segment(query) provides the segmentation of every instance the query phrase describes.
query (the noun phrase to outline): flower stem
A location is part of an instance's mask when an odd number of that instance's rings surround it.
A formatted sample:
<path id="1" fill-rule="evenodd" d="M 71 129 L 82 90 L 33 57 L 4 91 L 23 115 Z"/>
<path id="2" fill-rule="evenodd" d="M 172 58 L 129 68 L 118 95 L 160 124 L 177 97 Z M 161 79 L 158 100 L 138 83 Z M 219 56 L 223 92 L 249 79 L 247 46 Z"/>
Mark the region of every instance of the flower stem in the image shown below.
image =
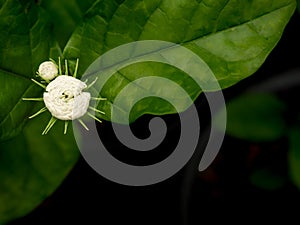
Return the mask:
<path id="1" fill-rule="evenodd" d="M 78 67 L 79 63 L 79 59 L 78 57 L 76 61 L 75 70 L 73 76 L 75 79 L 77 77 Z"/>
<path id="2" fill-rule="evenodd" d="M 102 97 L 99 98 L 95 97 L 91 97 L 92 100 L 96 100 L 99 101 L 103 100 L 107 100 L 107 98 L 100 98 Z"/>
<path id="3" fill-rule="evenodd" d="M 65 75 L 68 75 L 68 63 L 66 59 L 65 60 Z"/>
<path id="4" fill-rule="evenodd" d="M 96 77 L 93 82 L 92 82 L 85 88 L 86 90 L 92 87 L 96 82 L 98 78 L 99 77 Z"/>
<path id="5" fill-rule="evenodd" d="M 29 117 L 29 119 L 31 119 L 46 111 L 47 111 L 47 108 L 45 107 L 41 109 L 36 113 Z"/>
<path id="6" fill-rule="evenodd" d="M 34 83 L 43 88 L 46 89 L 46 86 L 37 81 L 33 79 L 31 79 Z"/>
<path id="7" fill-rule="evenodd" d="M 64 134 L 68 133 L 67 132 L 69 121 L 65 121 L 64 128 Z"/>
<path id="8" fill-rule="evenodd" d="M 87 112 L 87 115 L 94 119 L 100 123 L 102 123 L 102 121 L 95 116 L 93 115 L 89 112 Z"/>
<path id="9" fill-rule="evenodd" d="M 62 58 L 58 57 L 59 65 L 58 64 L 59 70 L 59 75 L 62 75 L 62 68 L 61 63 L 61 59 Z"/>
<path id="10" fill-rule="evenodd" d="M 56 118 L 52 117 L 51 118 L 49 122 L 44 130 L 42 134 L 43 135 L 47 134 L 53 126 L 57 120 Z"/>
<path id="11" fill-rule="evenodd" d="M 105 112 L 99 110 L 93 107 L 89 106 L 89 110 L 90 109 L 96 112 L 103 114 L 105 114 Z"/>
<path id="12" fill-rule="evenodd" d="M 43 98 L 22 98 L 22 100 L 27 101 L 43 101 Z"/>
<path id="13" fill-rule="evenodd" d="M 85 123 L 80 119 L 78 119 L 79 123 L 88 131 L 89 131 L 89 129 Z"/>

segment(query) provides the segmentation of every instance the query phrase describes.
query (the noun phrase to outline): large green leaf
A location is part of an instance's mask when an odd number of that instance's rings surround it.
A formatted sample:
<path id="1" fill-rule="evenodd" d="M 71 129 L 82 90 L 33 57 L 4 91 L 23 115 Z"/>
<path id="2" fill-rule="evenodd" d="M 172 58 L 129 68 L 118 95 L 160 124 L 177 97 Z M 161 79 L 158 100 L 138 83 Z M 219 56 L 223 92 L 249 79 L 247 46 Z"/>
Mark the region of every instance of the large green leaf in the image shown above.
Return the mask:
<path id="1" fill-rule="evenodd" d="M 270 141 L 275 140 L 279 138 L 285 134 L 286 130 L 286 126 L 283 114 L 285 107 L 284 103 L 282 102 L 275 96 L 271 94 L 255 94 L 245 94 L 238 97 L 227 103 L 226 107 L 227 109 L 227 125 L 226 132 L 230 135 L 244 140 L 253 141 Z"/>
<path id="2" fill-rule="evenodd" d="M 76 143 L 73 136 L 71 127 L 67 134 L 63 136 L 63 124 L 59 123 L 54 126 L 47 136 L 42 136 L 41 133 L 50 117 L 49 113 L 46 113 L 28 122 L 22 133 L 18 136 L 9 140 L 0 143 L 0 225 L 6 222 L 26 214 L 32 210 L 57 188 L 78 159 L 79 153 Z"/>
<path id="3" fill-rule="evenodd" d="M 41 95 L 41 88 L 35 86 L 30 80 L 34 76 L 38 66 L 41 62 L 49 58 L 50 54 L 58 51 L 51 37 L 50 27 L 48 21 L 48 17 L 46 13 L 32 1 L 5 0 L 7 1 L 1 1 L 0 10 L 0 91 L 0 140 L 5 140 L 18 134 L 21 130 L 32 110 L 32 103 L 27 103 L 22 101 L 22 97 L 28 96 L 33 97 Z"/>
<path id="4" fill-rule="evenodd" d="M 281 36 L 285 26 L 294 12 L 296 5 L 296 0 L 251 0 L 247 1 L 229 0 L 175 0 L 171 1 L 163 0 L 145 0 L 141 1 L 131 0 L 103 0 L 96 3 L 86 14 L 82 23 L 73 34 L 64 51 L 64 57 L 73 59 L 80 58 L 81 75 L 88 66 L 102 54 L 120 45 L 140 40 L 162 40 L 176 43 L 188 48 L 201 57 L 214 73 L 222 88 L 229 87 L 244 78 L 254 73 L 262 64 Z M 187 92 L 194 99 L 199 95 L 201 91 L 198 85 L 188 80 L 183 72 L 166 65 L 151 65 L 144 63 L 143 65 L 133 64 L 119 71 L 107 83 L 100 93 L 112 103 L 120 90 L 133 80 L 143 76 L 148 75 L 170 78 L 174 81 L 178 81 L 183 88 L 188 88 Z M 131 111 L 132 120 L 145 113 L 162 114 L 172 113 L 174 109 L 171 105 L 167 108 L 164 101 L 153 100 L 142 102 Z M 109 115 L 111 104 L 107 103 L 100 104 L 98 108 L 108 113 L 103 118 L 110 119 Z M 143 91 L 151 91 L 154 95 L 159 96 L 159 91 L 165 88 L 159 82 L 154 85 L 155 89 Z M 132 97 L 124 98 L 124 103 L 132 101 Z M 168 95 L 181 98 L 171 91 Z M 164 110 L 157 112 L 157 108 L 164 108 Z M 199 77 L 207 75 L 199 72 Z M 180 56 L 177 63 L 181 61 Z"/>

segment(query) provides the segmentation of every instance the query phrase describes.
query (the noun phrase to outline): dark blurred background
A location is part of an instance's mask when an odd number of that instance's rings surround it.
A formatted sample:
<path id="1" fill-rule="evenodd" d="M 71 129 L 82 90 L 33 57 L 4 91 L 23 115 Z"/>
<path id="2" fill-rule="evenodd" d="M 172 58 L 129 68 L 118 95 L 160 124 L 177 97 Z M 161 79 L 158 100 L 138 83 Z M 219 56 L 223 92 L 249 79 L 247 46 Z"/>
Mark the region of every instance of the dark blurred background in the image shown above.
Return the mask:
<path id="1" fill-rule="evenodd" d="M 93 171 L 81 157 L 80 160 L 58 189 L 30 214 L 11 223 L 9 225 L 38 224 L 68 224 L 78 222 L 86 224 L 153 224 L 192 225 L 207 221 L 216 222 L 220 220 L 224 222 L 242 222 L 252 220 L 259 223 L 264 218 L 269 222 L 284 218 L 286 222 L 293 219 L 299 220 L 297 216 L 300 200 L 300 190 L 289 180 L 287 163 L 288 143 L 285 137 L 271 142 L 252 142 L 226 136 L 223 146 L 213 163 L 206 171 L 198 172 L 197 168 L 201 155 L 201 142 L 195 155 L 183 169 L 171 178 L 158 184 L 142 187 L 125 186 L 110 182 Z M 253 75 L 230 88 L 224 90 L 224 97 L 229 101 L 242 93 L 247 89 L 262 84 L 270 78 L 284 76 L 290 73 L 294 73 L 298 69 L 300 77 L 300 18 L 298 12 L 295 12 L 284 33 L 282 38 L 261 68 Z M 151 153 L 139 154 L 123 149 L 121 145 L 116 142 L 109 123 L 105 123 L 99 126 L 99 134 L 111 147 L 112 154 L 121 160 L 142 165 L 160 161 L 171 153 L 180 129 L 177 114 L 162 117 L 168 122 L 168 137 L 160 147 Z M 255 169 L 268 166 L 285 180 L 278 188 L 264 188 L 251 182 L 250 176 Z M 286 102 L 289 108 L 287 118 L 291 117 L 296 112 L 300 112 L 299 108 L 300 84 L 293 87 L 285 87 L 275 93 L 279 98 Z M 209 118 L 209 111 L 204 97 L 201 95 L 196 102 L 201 121 L 201 129 L 209 126 L 205 119 Z M 150 116 L 144 116 L 132 125 L 132 129 L 141 137 L 147 137 L 147 127 Z M 266 180 L 273 178 L 265 176 Z M 202 141 L 205 143 L 205 134 Z"/>

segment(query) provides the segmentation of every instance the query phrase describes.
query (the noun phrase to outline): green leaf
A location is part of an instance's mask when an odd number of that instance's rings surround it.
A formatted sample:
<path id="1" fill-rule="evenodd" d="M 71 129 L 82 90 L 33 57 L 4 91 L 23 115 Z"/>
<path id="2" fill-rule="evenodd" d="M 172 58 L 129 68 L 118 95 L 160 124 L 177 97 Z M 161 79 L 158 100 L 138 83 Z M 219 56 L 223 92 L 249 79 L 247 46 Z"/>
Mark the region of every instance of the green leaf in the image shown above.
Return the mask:
<path id="1" fill-rule="evenodd" d="M 230 135 L 238 138 L 250 141 L 270 141 L 275 140 L 279 138 L 285 134 L 286 128 L 285 122 L 283 117 L 283 113 L 285 109 L 285 104 L 271 94 L 245 94 L 234 99 L 226 105 L 227 111 L 227 128 L 226 132 Z"/>
<path id="2" fill-rule="evenodd" d="M 96 3 L 86 13 L 83 22 L 75 31 L 64 49 L 64 56 L 73 60 L 73 65 L 76 58 L 80 57 L 80 75 L 84 72 L 91 63 L 106 52 L 120 45 L 140 40 L 162 40 L 179 44 L 193 51 L 210 67 L 220 84 L 222 88 L 226 88 L 251 75 L 260 67 L 280 38 L 284 29 L 295 9 L 296 5 L 296 0 L 268 0 L 264 1 L 256 0 L 247 1 L 225 0 L 198 1 L 194 0 L 176 0 L 172 1 L 162 0 L 146 0 L 140 1 L 132 0 L 122 1 L 103 0 Z M 177 69 L 172 69 L 167 65 L 150 65 L 145 63 L 141 66 L 137 64 L 131 65 L 115 74 L 105 87 L 101 94 L 111 102 L 115 99 L 120 88 L 144 74 L 167 78 L 171 77 L 181 85 L 193 99 L 199 95 L 201 91 L 198 85 L 189 81 L 185 82 L 187 76 L 181 71 Z M 131 115 L 132 120 L 145 113 L 164 114 L 175 112 L 173 106 L 165 107 L 165 102 L 156 100 L 142 102 L 139 104 Z M 111 104 L 107 103 L 100 104 L 98 108 L 109 114 Z M 131 98 L 124 98 L 123 103 L 131 102 Z M 162 86 L 156 83 L 156 90 L 161 90 Z M 165 108 L 157 113 L 153 108 Z M 180 98 L 182 96 L 176 96 L 171 91 L 168 95 Z M 207 76 L 199 71 L 199 78 Z M 109 120 L 109 116 L 99 116 Z M 160 93 L 153 93 L 156 97 Z"/>
<path id="3" fill-rule="evenodd" d="M 41 134 L 51 116 L 47 113 L 44 114 L 31 120 L 30 120 L 20 135 L 12 139 L 0 143 L 0 224 L 2 224 L 27 214 L 37 206 L 58 187 L 77 161 L 79 154 L 76 143 L 70 126 L 67 134 L 63 136 L 63 122 L 55 124 L 51 131 L 47 135 L 43 136 Z"/>
<path id="4" fill-rule="evenodd" d="M 86 11 L 96 0 L 83 0 L 85 1 L 79 0 L 41 0 L 41 5 L 51 16 L 51 20 L 54 26 L 53 30 L 54 36 L 55 34 L 56 39 L 61 47 L 64 47 L 79 22 L 81 22 L 83 15 Z"/>
<path id="5" fill-rule="evenodd" d="M 300 189 L 300 132 L 299 128 L 294 128 L 290 131 L 289 136 L 289 145 L 288 159 L 289 171 L 291 179 L 296 186 Z"/>
<path id="6" fill-rule="evenodd" d="M 35 76 L 35 72 L 41 62 L 48 59 L 51 53 L 57 51 L 57 47 L 51 36 L 51 30 L 48 21 L 48 16 L 43 10 L 32 1 L 5 0 L 7 1 L 1 1 L 0 10 L 0 90 L 0 140 L 5 140 L 18 134 L 22 129 L 28 117 L 32 112 L 32 103 L 22 101 L 22 97 L 39 97 L 43 91 L 29 80 Z"/>
<path id="7" fill-rule="evenodd" d="M 286 181 L 285 177 L 284 176 L 279 174 L 275 171 L 271 171 L 273 170 L 270 168 L 265 168 L 254 171 L 251 175 L 250 178 L 251 183 L 257 187 L 270 191 L 273 190 L 277 190 L 281 188 L 285 185 Z"/>
<path id="8" fill-rule="evenodd" d="M 300 0 L 297 0 L 298 11 L 300 12 Z"/>

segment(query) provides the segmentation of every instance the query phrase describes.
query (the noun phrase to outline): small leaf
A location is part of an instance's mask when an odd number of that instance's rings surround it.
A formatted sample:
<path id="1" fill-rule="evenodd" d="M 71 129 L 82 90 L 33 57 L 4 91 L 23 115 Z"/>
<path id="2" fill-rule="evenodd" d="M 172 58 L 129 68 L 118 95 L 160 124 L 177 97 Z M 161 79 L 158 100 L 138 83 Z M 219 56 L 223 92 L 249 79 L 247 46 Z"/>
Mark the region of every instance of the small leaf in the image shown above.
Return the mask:
<path id="1" fill-rule="evenodd" d="M 265 169 L 260 169 L 253 172 L 253 174 L 251 174 L 250 179 L 251 183 L 257 187 L 263 189 L 270 191 L 273 190 L 277 190 L 281 188 L 285 185 L 286 181 L 286 179 L 282 176 L 278 174 L 270 169 L 264 168 Z"/>
<path id="2" fill-rule="evenodd" d="M 103 0 L 96 3 L 88 10 L 81 25 L 74 32 L 64 50 L 64 56 L 74 61 L 80 56 L 80 70 L 79 74 L 83 74 L 90 64 L 106 52 L 120 45 L 140 40 L 161 40 L 179 44 L 191 50 L 201 58 L 214 73 L 222 88 L 226 88 L 251 75 L 259 68 L 279 40 L 285 27 L 296 7 L 296 0 L 267 0 L 263 1 L 257 0 L 246 1 L 224 0 L 205 1 L 187 0 L 145 0 L 141 1 L 129 0 Z M 117 97 L 119 90 L 131 81 L 140 77 L 144 74 L 167 78 L 171 77 L 182 86 L 193 99 L 199 95 L 201 91 L 200 87 L 185 81 L 187 77 L 184 72 L 166 65 L 150 65 L 145 63 L 141 66 L 135 63 L 122 71 L 118 71 L 106 87 L 108 91 L 104 92 L 104 96 L 111 102 Z M 144 113 L 162 114 L 173 113 L 174 107 L 166 107 L 165 102 L 159 101 L 158 98 L 150 103 L 146 101 L 137 106 L 140 110 L 130 114 L 133 121 Z M 99 105 L 99 109 L 107 108 L 106 113 L 111 111 L 109 102 Z M 133 98 L 124 98 L 123 103 L 127 105 Z M 170 91 L 169 96 L 180 97 Z M 153 111 L 154 106 L 161 109 L 157 112 Z M 207 74 L 199 73 L 199 79 Z M 109 119 L 108 117 L 98 115 L 102 118 Z M 144 92 L 151 91 L 147 88 Z"/>
<path id="3" fill-rule="evenodd" d="M 44 136 L 40 135 L 43 129 L 50 117 L 49 113 L 45 113 L 29 121 L 22 133 L 18 136 L 9 140 L 0 143 L 0 224 L 5 223 L 14 219 L 25 215 L 36 207 L 60 185 L 62 181 L 77 161 L 79 154 L 73 135 L 71 127 L 66 135 L 63 134 L 63 122 L 56 124 L 48 134 Z"/>
<path id="4" fill-rule="evenodd" d="M 291 130 L 289 134 L 289 148 L 288 157 L 289 171 L 291 179 L 296 186 L 300 189 L 300 132 L 299 128 L 295 128 Z"/>
<path id="5" fill-rule="evenodd" d="M 286 128 L 284 119 L 282 113 L 284 112 L 285 106 L 281 101 L 271 94 L 245 94 L 239 97 L 238 97 L 227 104 L 227 128 L 226 132 L 230 135 L 238 138 L 250 141 L 270 141 L 275 140 L 279 138 L 285 134 Z"/>

